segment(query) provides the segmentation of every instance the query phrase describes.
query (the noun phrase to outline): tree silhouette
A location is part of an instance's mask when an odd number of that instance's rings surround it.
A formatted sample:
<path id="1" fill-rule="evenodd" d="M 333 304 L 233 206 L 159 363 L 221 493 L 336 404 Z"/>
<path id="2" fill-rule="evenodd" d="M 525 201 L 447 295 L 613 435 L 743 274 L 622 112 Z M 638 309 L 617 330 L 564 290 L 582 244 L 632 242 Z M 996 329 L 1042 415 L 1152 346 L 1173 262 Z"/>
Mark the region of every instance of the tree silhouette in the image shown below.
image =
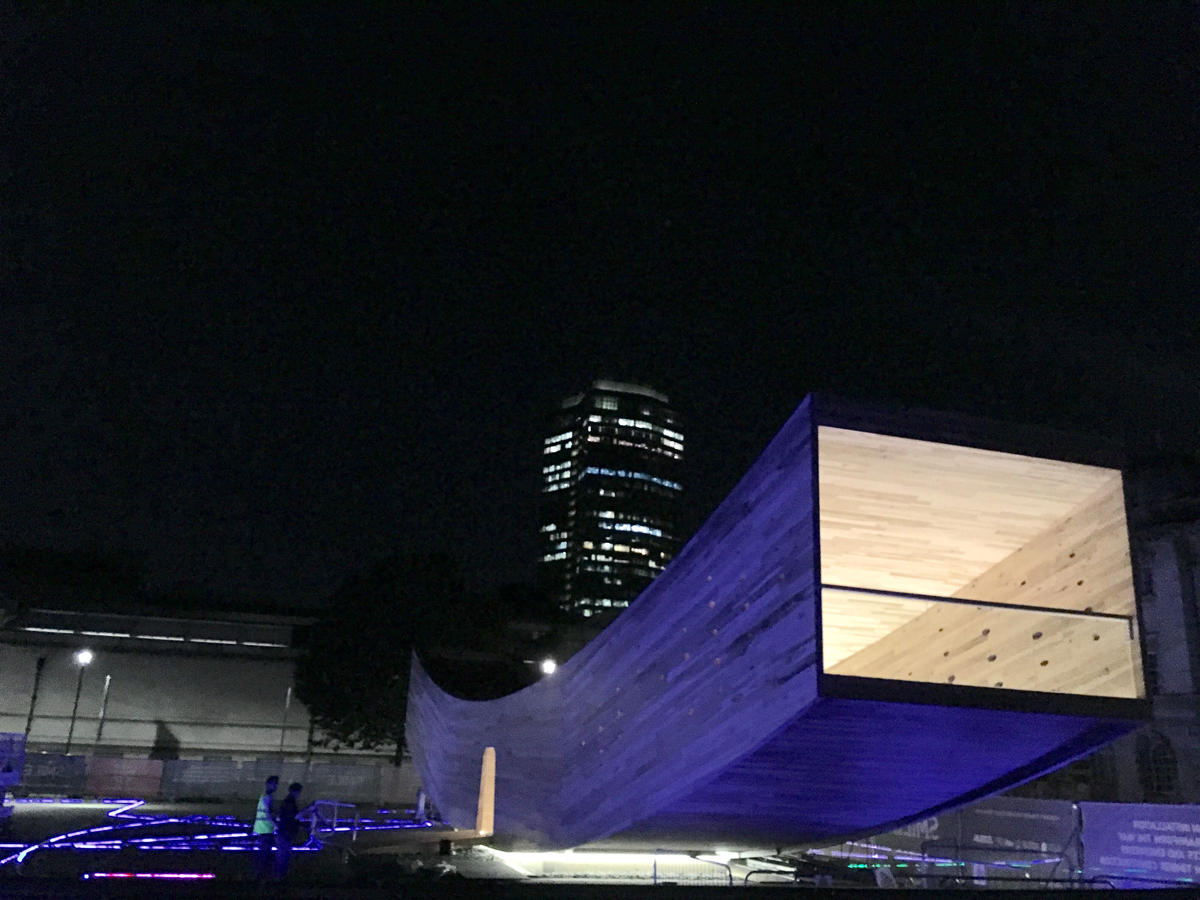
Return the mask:
<path id="1" fill-rule="evenodd" d="M 404 730 L 412 653 L 416 652 L 428 672 L 443 689 L 464 699 L 485 700 L 520 689 L 540 677 L 536 662 L 560 645 L 562 626 L 569 621 L 541 592 L 527 585 L 502 585 L 487 597 L 467 589 L 453 560 L 442 554 L 405 554 L 387 557 L 346 582 L 336 594 L 326 615 L 301 639 L 304 652 L 296 670 L 296 695 L 309 709 L 323 744 L 360 750 L 395 745 L 395 763 L 399 765 L 405 745 Z M 537 623 L 534 629 L 508 628 L 513 622 Z"/>
<path id="2" fill-rule="evenodd" d="M 404 729 L 411 653 L 442 645 L 463 645 L 473 630 L 472 601 L 452 560 L 444 555 L 403 554 L 380 560 L 365 572 L 348 580 L 334 597 L 328 613 L 309 631 L 296 673 L 297 697 L 306 704 L 326 744 L 364 750 L 394 743 L 397 766 L 404 750 Z"/>

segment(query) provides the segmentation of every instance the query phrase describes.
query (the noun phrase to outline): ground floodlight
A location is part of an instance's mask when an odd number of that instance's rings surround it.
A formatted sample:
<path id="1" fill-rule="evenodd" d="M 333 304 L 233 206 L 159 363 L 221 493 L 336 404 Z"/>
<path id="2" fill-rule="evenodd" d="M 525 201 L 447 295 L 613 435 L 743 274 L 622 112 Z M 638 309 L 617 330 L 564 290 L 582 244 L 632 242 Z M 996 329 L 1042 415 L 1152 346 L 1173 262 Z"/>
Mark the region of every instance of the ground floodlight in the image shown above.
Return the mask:
<path id="1" fill-rule="evenodd" d="M 77 652 L 75 659 L 82 666 L 87 666 L 93 661 L 94 655 L 89 649 L 84 649 Z"/>

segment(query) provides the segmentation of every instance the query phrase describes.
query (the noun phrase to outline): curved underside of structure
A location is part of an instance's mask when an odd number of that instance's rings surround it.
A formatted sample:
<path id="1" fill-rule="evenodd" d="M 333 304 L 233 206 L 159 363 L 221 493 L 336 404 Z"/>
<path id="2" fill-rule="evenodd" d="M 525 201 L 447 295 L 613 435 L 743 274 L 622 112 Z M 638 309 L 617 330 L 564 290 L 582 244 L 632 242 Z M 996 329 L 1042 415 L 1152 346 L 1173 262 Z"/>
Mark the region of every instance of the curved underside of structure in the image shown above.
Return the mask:
<path id="1" fill-rule="evenodd" d="M 545 680 L 512 695 L 486 703 L 459 700 L 438 689 L 414 658 L 407 735 L 424 786 L 450 824 L 467 828 L 475 820 L 480 760 L 486 746 L 496 747 L 495 831 L 519 843 L 560 849 L 615 835 L 665 845 L 771 847 L 881 831 L 1016 785 L 1079 757 L 1130 729 L 1145 713 L 1132 586 L 1124 587 L 1129 554 L 1121 501 L 1121 524 L 1070 524 L 1110 494 L 1114 469 L 1034 458 L 967 446 L 959 427 L 952 443 L 929 443 L 902 436 L 905 421 L 839 429 L 850 420 L 807 398 L 726 500 L 657 580 L 595 640 Z M 1033 499 L 1003 521 L 971 525 L 962 511 L 939 513 L 927 534 L 911 516 L 838 506 L 867 495 L 865 480 L 838 494 L 835 474 L 856 471 L 848 435 L 880 439 L 883 450 L 867 448 L 892 477 L 913 482 L 883 496 L 917 510 L 933 508 L 925 494 L 976 471 L 1010 480 L 1001 487 L 971 483 L 971 511 L 1000 496 L 994 519 L 1026 493 Z M 954 594 L 960 585 L 1011 583 L 1018 592 L 1042 585 L 1037 597 L 995 602 L 978 593 Z M 850 572 L 854 585 L 824 579 L 832 625 L 822 628 L 822 531 L 834 550 L 826 571 Z M 950 473 L 923 474 L 945 449 L 962 450 Z M 866 554 L 848 529 L 864 523 L 871 536 Z M 947 585 L 921 594 L 910 590 L 917 577 Z M 1045 560 L 1037 553 L 1038 539 L 1057 548 Z M 904 541 L 926 548 L 901 560 Z M 836 645 L 836 659 L 826 667 L 822 654 Z M 871 572 L 872 552 L 888 561 Z M 820 511 L 820 493 L 830 498 L 830 512 Z"/>

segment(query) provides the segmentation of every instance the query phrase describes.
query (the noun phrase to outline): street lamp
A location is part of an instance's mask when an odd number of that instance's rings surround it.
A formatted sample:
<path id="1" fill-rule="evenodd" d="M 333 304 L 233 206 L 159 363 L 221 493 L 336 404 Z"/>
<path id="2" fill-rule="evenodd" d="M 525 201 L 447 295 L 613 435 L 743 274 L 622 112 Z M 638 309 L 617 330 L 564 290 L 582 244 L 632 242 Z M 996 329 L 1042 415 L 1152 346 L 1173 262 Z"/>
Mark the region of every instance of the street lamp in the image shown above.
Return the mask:
<path id="1" fill-rule="evenodd" d="M 557 664 L 555 660 L 551 658 L 546 658 L 540 662 L 540 670 L 545 675 L 551 675 L 557 670 Z"/>
<path id="2" fill-rule="evenodd" d="M 71 746 L 84 675 L 87 667 L 94 660 L 94 654 L 90 650 L 85 648 L 75 653 L 75 660 L 79 667 L 78 677 L 66 747 L 65 755 L 70 755 Z"/>

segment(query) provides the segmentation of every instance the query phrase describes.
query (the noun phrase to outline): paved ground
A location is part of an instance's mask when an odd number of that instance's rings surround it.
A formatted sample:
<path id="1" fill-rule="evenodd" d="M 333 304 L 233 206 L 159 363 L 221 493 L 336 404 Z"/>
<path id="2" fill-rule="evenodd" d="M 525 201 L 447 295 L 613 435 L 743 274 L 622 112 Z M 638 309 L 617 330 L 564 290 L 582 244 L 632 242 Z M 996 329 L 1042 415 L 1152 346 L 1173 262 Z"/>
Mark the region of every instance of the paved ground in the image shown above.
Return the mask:
<path id="1" fill-rule="evenodd" d="M 108 814 L 116 807 L 112 804 L 55 800 L 43 802 L 18 801 L 9 823 L 4 842 L 32 843 L 69 831 L 103 824 L 110 819 Z M 187 804 L 150 802 L 138 808 L 137 812 L 149 815 L 175 816 L 179 817 L 200 814 L 215 816 L 233 816 L 248 822 L 254 813 L 253 804 L 248 802 Z"/>
<path id="2" fill-rule="evenodd" d="M 254 885 L 174 885 L 165 890 L 157 885 L 134 884 L 102 887 L 71 882 L 31 880 L 20 883 L 0 882 L 0 891 L 7 900 L 142 900 L 167 896 L 174 900 L 247 900 L 264 897 L 294 898 L 301 900 L 372 900 L 401 897 L 410 900 L 721 900 L 742 889 L 670 886 L 580 885 L 531 884 L 527 882 L 417 881 L 331 886 L 277 886 L 265 891 Z M 985 895 L 989 900 L 1062 900 L 1062 891 L 905 890 L 905 900 L 964 900 Z M 799 891 L 810 900 L 878 900 L 880 889 L 822 889 L 781 887 L 751 889 L 775 896 L 793 896 Z M 1195 890 L 1122 891 L 1121 900 L 1177 900 L 1185 896 L 1196 897 Z"/>
<path id="3" fill-rule="evenodd" d="M 243 802 L 234 804 L 184 804 L 146 803 L 115 819 L 111 814 L 120 808 L 113 804 L 68 802 L 18 803 L 1 842 L 0 860 L 28 846 L 72 832 L 86 832 L 73 840 L 89 842 L 87 847 L 59 850 L 65 841 L 32 852 L 19 868 L 12 862 L 0 868 L 0 878 L 7 889 L 19 875 L 21 879 L 64 878 L 75 880 L 93 873 L 180 873 L 212 875 L 225 882 L 248 880 L 253 877 L 253 853 L 227 848 L 240 840 L 220 841 L 216 849 L 180 851 L 175 849 L 101 849 L 94 842 L 115 838 L 145 842 L 176 836 L 226 835 L 246 831 L 254 805 Z M 353 875 L 338 844 L 357 847 L 349 835 L 341 834 L 321 851 L 294 851 L 290 877 L 299 882 L 346 884 Z M 362 819 L 384 819 L 379 810 L 364 808 L 357 810 Z M 131 817 L 165 818 L 169 824 L 143 827 L 144 820 Z"/>
<path id="4" fill-rule="evenodd" d="M 0 859 L 12 856 L 26 846 L 47 842 L 16 864 L 15 859 L 0 868 L 0 896 L 8 896 L 17 888 L 37 892 L 36 884 L 78 885 L 81 892 L 155 890 L 174 895 L 177 889 L 204 890 L 205 883 L 224 885 L 236 893 L 253 880 L 253 854 L 243 833 L 248 829 L 249 804 L 146 804 L 123 810 L 116 804 L 65 802 L 19 803 Z M 427 843 L 419 855 L 410 844 L 407 856 L 370 857 L 362 853 L 378 839 L 388 842 L 402 839 L 396 831 L 323 834 L 324 848 L 294 851 L 289 883 L 328 891 L 367 886 L 426 885 L 470 878 L 485 891 L 493 889 L 485 883 L 506 880 L 542 883 L 557 881 L 577 886 L 598 881 L 611 887 L 650 883 L 653 871 L 661 882 L 696 883 L 726 882 L 727 868 L 677 855 L 662 855 L 580 852 L 534 863 L 515 855 L 496 854 L 486 848 L 458 848 L 452 857 L 439 856 L 437 843 Z M 357 809 L 361 821 L 386 818 L 379 809 Z M 190 882 L 174 876 L 202 876 L 205 882 Z M 123 845 L 103 844 L 118 837 Z M 69 832 L 77 833 L 68 841 L 60 837 Z"/>
<path id="5" fill-rule="evenodd" d="M 0 860 L 27 846 L 68 832 L 117 826 L 75 838 L 89 843 L 74 849 L 45 849 L 32 852 L 21 866 L 0 865 L 0 898 L 18 900 L 49 898 L 131 898 L 168 896 L 176 900 L 270 896 L 356 900 L 368 897 L 475 897 L 601 900 L 611 897 L 638 897 L 647 889 L 659 898 L 684 895 L 701 900 L 712 888 L 688 882 L 711 881 L 715 866 L 686 857 L 663 855 L 653 857 L 659 880 L 678 884 L 647 884 L 646 862 L 628 853 L 591 854 L 582 850 L 535 864 L 516 854 L 498 854 L 482 847 L 458 849 L 452 857 L 439 856 L 436 844 L 428 844 L 423 855 L 367 857 L 360 854 L 372 836 L 360 832 L 360 842 L 343 832 L 328 842 L 326 848 L 295 853 L 288 883 L 254 884 L 252 852 L 239 847 L 252 811 L 249 804 L 144 804 L 114 819 L 115 804 L 51 802 L 18 804 L 0 852 Z M 852 898 L 874 890 L 872 872 L 837 872 L 834 891 L 803 886 L 806 895 Z M 201 875 L 204 880 L 96 877 L 129 873 L 141 876 Z M 937 897 L 1008 894 L 1004 890 L 938 892 Z M 107 849 L 98 842 L 117 834 L 125 838 L 121 849 Z M 383 820 L 382 810 L 359 808 L 360 819 Z M 797 890 L 793 883 L 769 886 L 756 878 L 760 890 Z M 149 825 L 133 816 L 171 819 L 171 823 Z M 190 835 L 189 850 L 180 849 L 177 838 Z M 1019 897 L 1028 900 L 1044 891 L 1022 890 Z M 731 880 L 741 885 L 744 866 L 739 867 Z M 590 856 L 604 856 L 603 864 L 588 862 Z M 521 865 L 537 869 L 525 878 Z M 852 888 L 852 878 L 871 886 Z M 907 894 L 930 892 L 909 887 Z M 233 840 L 207 840 L 232 834 Z"/>

